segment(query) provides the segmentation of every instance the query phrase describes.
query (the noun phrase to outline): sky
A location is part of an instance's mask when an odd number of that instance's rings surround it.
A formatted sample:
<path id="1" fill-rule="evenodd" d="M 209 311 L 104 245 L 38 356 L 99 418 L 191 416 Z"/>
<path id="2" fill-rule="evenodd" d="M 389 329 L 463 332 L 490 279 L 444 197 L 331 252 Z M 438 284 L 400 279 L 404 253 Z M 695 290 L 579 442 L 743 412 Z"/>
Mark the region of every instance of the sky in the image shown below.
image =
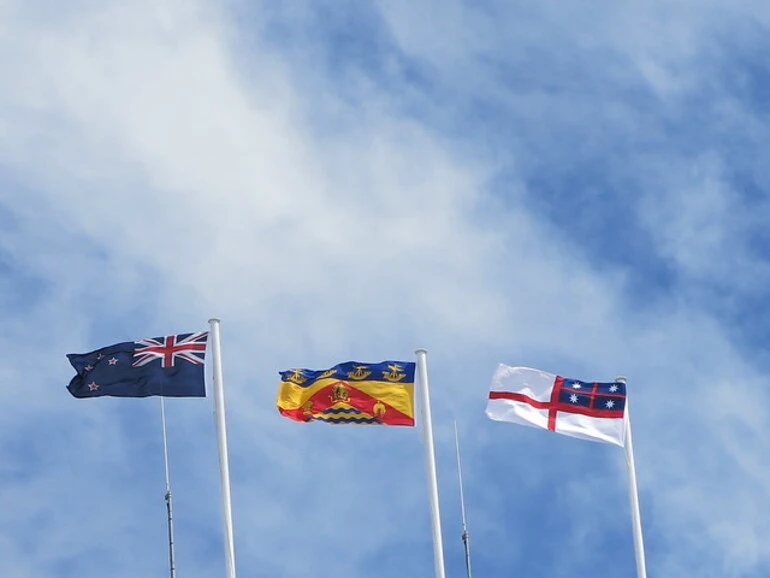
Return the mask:
<path id="1" fill-rule="evenodd" d="M 206 330 L 209 317 L 221 318 L 237 575 L 278 578 L 431 576 L 433 560 L 422 428 L 302 425 L 280 417 L 274 405 L 280 369 L 323 369 L 344 361 L 413 360 L 415 348 L 427 349 L 447 577 L 465 576 L 453 424 L 459 428 L 474 576 L 634 577 L 635 567 L 623 450 L 485 418 L 484 406 L 496 364 L 521 365 L 588 381 L 627 376 L 649 577 L 756 578 L 770 575 L 770 440 L 763 430 L 768 406 L 770 315 L 764 311 L 770 280 L 770 169 L 763 152 L 770 144 L 769 6 L 758 1 L 524 2 L 495 0 L 263 1 L 118 0 L 0 0 L 0 307 L 5 329 L 0 335 L 0 569 L 11 578 L 168 576 L 163 456 L 158 398 L 74 400 L 65 388 L 73 374 L 65 356 L 140 338 Z M 166 404 L 179 578 L 225 576 L 216 433 L 209 398 L 172 400 Z"/>

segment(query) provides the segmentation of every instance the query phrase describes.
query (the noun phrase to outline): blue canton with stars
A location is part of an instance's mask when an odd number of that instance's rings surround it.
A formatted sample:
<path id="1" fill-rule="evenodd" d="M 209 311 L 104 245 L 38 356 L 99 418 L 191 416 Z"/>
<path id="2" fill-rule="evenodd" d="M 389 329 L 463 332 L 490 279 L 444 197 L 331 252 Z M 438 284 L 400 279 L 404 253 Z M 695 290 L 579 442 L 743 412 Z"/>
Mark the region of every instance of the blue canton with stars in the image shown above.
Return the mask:
<path id="1" fill-rule="evenodd" d="M 601 383 L 588 383 L 577 380 L 565 378 L 559 392 L 559 403 L 566 405 L 578 406 L 598 410 L 623 411 L 625 407 L 626 395 L 626 386 L 623 382 Z"/>

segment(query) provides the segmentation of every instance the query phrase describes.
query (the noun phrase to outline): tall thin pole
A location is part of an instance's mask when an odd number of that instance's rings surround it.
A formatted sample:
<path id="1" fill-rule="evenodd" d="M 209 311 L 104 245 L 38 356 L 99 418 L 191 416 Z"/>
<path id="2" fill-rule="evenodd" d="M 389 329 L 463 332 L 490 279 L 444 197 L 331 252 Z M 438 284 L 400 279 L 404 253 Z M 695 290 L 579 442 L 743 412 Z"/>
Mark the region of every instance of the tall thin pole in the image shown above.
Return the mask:
<path id="1" fill-rule="evenodd" d="M 213 366 L 214 398 L 214 408 L 217 430 L 221 480 L 224 527 L 224 535 L 226 578 L 236 578 L 230 487 L 230 481 L 227 442 L 225 410 L 221 355 L 220 332 L 219 333 L 220 319 L 213 318 L 209 320 L 211 335 L 212 354 Z"/>
<path id="2" fill-rule="evenodd" d="M 627 397 L 625 409 L 625 434 L 624 447 L 627 465 L 627 469 L 629 488 L 629 497 L 631 513 L 634 546 L 637 571 L 637 578 L 647 578 L 640 509 L 634 455 L 631 425 L 628 399 Z M 615 381 L 625 384 L 627 381 L 625 377 L 617 377 Z"/>
<path id="3" fill-rule="evenodd" d="M 460 455 L 458 430 L 456 421 L 455 419 L 454 426 L 458 474 L 462 521 L 462 539 L 464 547 L 466 574 L 466 578 L 472 578 L 470 557 L 469 544 L 469 536 L 467 530 L 467 525 L 465 505 L 461 463 Z"/>
<path id="4" fill-rule="evenodd" d="M 176 574 L 174 543 L 173 517 L 172 510 L 172 496 L 170 486 L 170 476 L 168 452 L 165 406 L 164 397 L 160 395 L 163 447 L 165 471 L 165 500 L 167 508 L 168 538 L 170 578 L 175 578 Z"/>
<path id="5" fill-rule="evenodd" d="M 422 400 L 421 404 L 424 440 L 426 455 L 426 468 L 432 525 L 435 573 L 435 578 L 445 578 L 445 573 L 439 505 L 437 476 L 435 458 L 428 377 L 427 372 L 427 350 L 418 348 L 415 352 L 417 357 L 417 368 Z"/>

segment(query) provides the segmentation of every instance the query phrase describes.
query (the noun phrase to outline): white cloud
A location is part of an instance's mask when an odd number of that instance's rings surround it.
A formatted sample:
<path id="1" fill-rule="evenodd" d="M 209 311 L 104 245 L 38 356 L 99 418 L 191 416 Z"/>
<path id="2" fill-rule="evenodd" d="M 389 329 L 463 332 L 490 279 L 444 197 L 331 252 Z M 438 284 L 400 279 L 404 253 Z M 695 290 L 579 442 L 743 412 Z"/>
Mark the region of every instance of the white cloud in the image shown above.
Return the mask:
<path id="1" fill-rule="evenodd" d="M 13 410 L 3 424 L 5 464 L 0 472 L 4 558 L 15 575 L 97 576 L 109 562 L 113 577 L 161 572 L 165 563 L 160 476 L 154 403 L 75 402 L 62 389 L 69 374 L 62 353 L 168 331 L 198 329 L 210 314 L 223 317 L 239 565 L 243 574 L 269 569 L 275 576 L 317 576 L 319 559 L 339 576 L 359 576 L 378 563 L 389 576 L 431 566 L 420 441 L 409 431 L 304 428 L 278 418 L 273 410 L 276 370 L 302 363 L 318 367 L 344 360 L 410 356 L 415 346 L 429 347 L 446 521 L 453 519 L 450 417 L 466 423 L 472 520 L 481 530 L 481 553 L 503 547 L 536 521 L 500 519 L 511 502 L 549 496 L 569 506 L 567 515 L 551 514 L 570 531 L 553 575 L 570 575 L 566 559 L 583 563 L 606 522 L 625 532 L 625 512 L 593 519 L 597 492 L 622 493 L 623 472 L 611 468 L 611 454 L 512 429 L 493 429 L 480 414 L 490 369 L 496 361 L 522 362 L 592 380 L 608 370 L 628 373 L 636 392 L 634 422 L 652 571 L 677 576 L 685 567 L 701 576 L 753 576 L 768 565 L 767 526 L 755 513 L 770 491 L 763 455 L 760 376 L 748 352 L 735 349 L 721 327 L 694 303 L 668 296 L 637 310 L 625 295 L 631 274 L 598 266 L 577 243 L 567 246 L 556 224 L 537 216 L 527 202 L 525 176 L 514 171 L 505 200 L 490 199 L 491 181 L 504 161 L 465 154 L 475 148 L 401 111 L 397 98 L 364 81 L 345 93 L 306 94 L 298 63 L 254 38 L 246 69 L 234 34 L 249 34 L 224 13 L 197 3 L 169 1 L 122 7 L 119 3 L 79 4 L 52 16 L 23 3 L 5 4 L 0 50 L 15 57 L 0 67 L 0 177 L 20 185 L 4 187 L 0 198 L 14 225 L 3 230 L 0 247 L 22 294 L 22 275 L 42 285 L 20 308 L 7 308 L 3 383 L 29 384 L 29 394 L 7 387 L 0 397 Z M 720 160 L 705 156 L 701 175 L 685 172 L 685 160 L 674 159 L 669 189 L 645 192 L 636 206 L 659 251 L 683 276 L 748 278 L 756 260 L 745 250 L 737 263 L 725 261 L 746 224 L 757 225 L 722 178 Z M 504 92 L 483 69 L 467 72 L 488 54 L 506 60 L 496 19 L 456 3 L 442 4 L 382 4 L 388 28 L 403 50 L 434 68 L 443 87 L 478 78 L 470 89 Z M 218 571 L 221 554 L 214 435 L 204 401 L 172 408 L 172 467 L 178 495 L 180 563 L 192 577 Z M 639 65 L 660 94 L 675 95 L 688 87 L 671 72 L 692 56 L 692 37 L 675 35 L 684 20 L 671 23 L 660 45 L 638 31 L 628 37 L 603 24 L 634 19 L 621 9 L 595 19 L 572 6 L 564 16 L 549 10 L 518 15 L 548 29 L 572 30 L 573 18 L 593 26 L 563 44 L 598 55 L 639 54 Z M 520 21 L 527 45 L 543 44 L 543 32 Z M 516 447 L 492 469 L 488 464 L 507 443 Z M 525 560 L 527 552 L 508 544 L 510 559 Z M 556 491 L 560 477 L 576 471 L 581 475 Z M 587 463 L 600 470 L 596 480 L 581 468 Z M 553 460 L 539 467 L 545 450 Z M 484 563 L 499 570 L 489 553 Z M 630 559 L 616 561 L 631 572 Z"/>

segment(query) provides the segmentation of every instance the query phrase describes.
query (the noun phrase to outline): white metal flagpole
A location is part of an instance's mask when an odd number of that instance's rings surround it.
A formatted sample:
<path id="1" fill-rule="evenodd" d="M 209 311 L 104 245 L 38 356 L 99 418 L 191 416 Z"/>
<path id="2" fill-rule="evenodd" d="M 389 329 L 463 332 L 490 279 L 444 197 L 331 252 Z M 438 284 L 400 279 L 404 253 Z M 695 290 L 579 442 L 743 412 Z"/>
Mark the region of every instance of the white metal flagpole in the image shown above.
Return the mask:
<path id="1" fill-rule="evenodd" d="M 217 431 L 221 479 L 224 526 L 226 578 L 236 578 L 230 487 L 230 481 L 227 442 L 224 395 L 221 356 L 220 334 L 219 330 L 220 320 L 212 317 L 209 321 L 211 332 L 211 338 L 213 369 L 214 395 L 214 408 Z"/>
<path id="2" fill-rule="evenodd" d="M 624 446 L 627 465 L 627 469 L 629 488 L 629 496 L 631 512 L 634 546 L 637 571 L 637 578 L 647 578 L 640 509 L 634 455 L 631 425 L 628 398 L 627 396 L 625 408 L 625 435 Z M 625 384 L 627 381 L 625 377 L 617 377 L 615 381 Z"/>
<path id="3" fill-rule="evenodd" d="M 435 573 L 435 578 L 445 578 L 445 573 L 439 505 L 437 476 L 435 458 L 428 378 L 427 371 L 427 350 L 418 348 L 415 352 L 417 359 L 417 370 L 421 394 L 421 406 L 424 440 L 426 455 L 426 473 L 427 473 L 433 537 Z"/>

